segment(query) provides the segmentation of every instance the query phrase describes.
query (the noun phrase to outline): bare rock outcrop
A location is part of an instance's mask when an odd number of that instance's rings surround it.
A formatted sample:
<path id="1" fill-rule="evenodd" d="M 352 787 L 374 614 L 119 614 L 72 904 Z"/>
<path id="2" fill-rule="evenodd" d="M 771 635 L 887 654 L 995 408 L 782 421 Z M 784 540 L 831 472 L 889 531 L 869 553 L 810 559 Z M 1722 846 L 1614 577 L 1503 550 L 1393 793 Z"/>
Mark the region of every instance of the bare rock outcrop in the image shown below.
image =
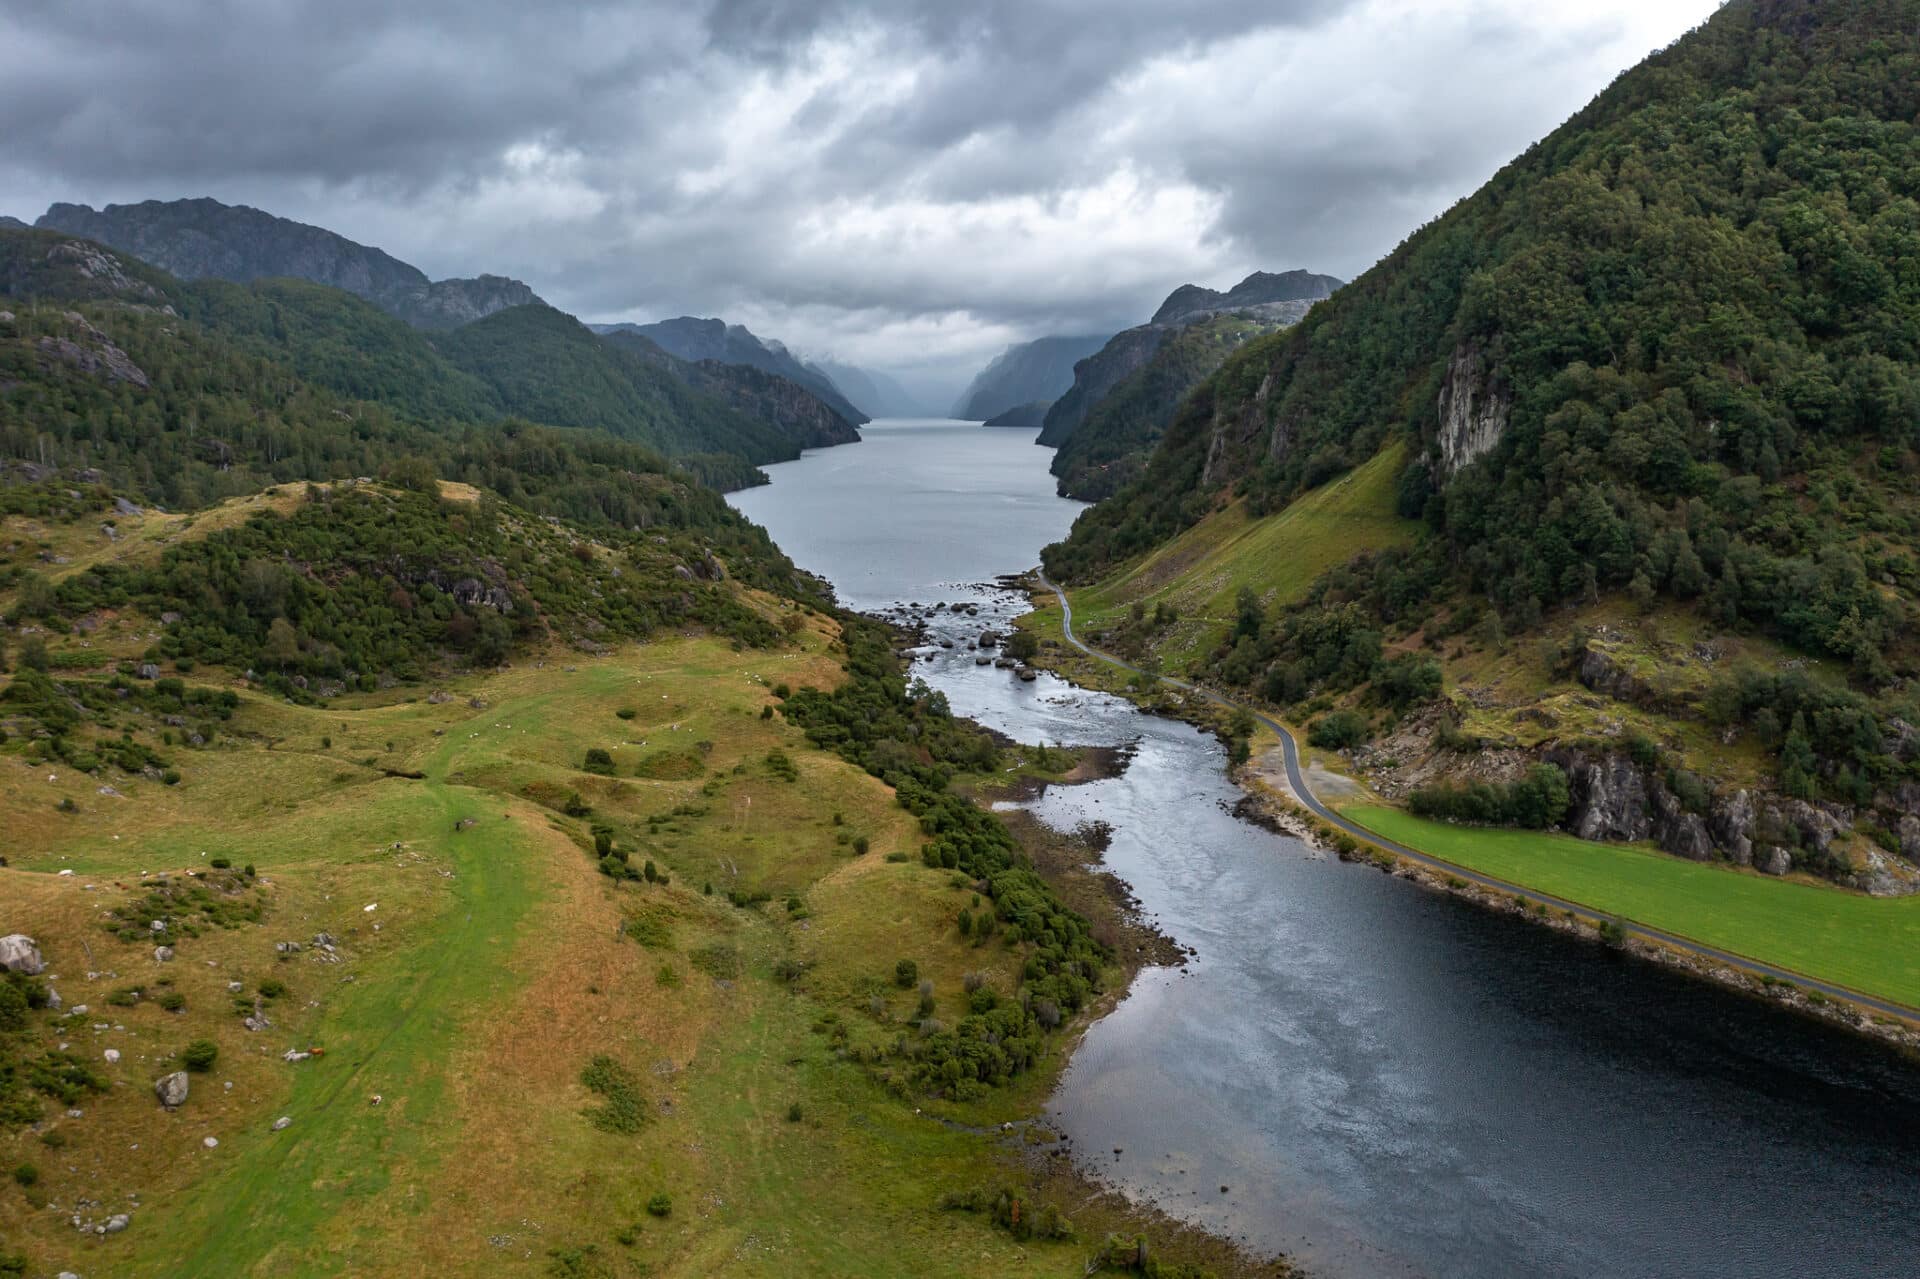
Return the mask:
<path id="1" fill-rule="evenodd" d="M 1485 348 L 1476 342 L 1463 343 L 1453 354 L 1437 402 L 1441 459 L 1441 479 L 1447 479 L 1493 450 L 1505 433 L 1512 405 L 1511 392 L 1491 368 Z"/>

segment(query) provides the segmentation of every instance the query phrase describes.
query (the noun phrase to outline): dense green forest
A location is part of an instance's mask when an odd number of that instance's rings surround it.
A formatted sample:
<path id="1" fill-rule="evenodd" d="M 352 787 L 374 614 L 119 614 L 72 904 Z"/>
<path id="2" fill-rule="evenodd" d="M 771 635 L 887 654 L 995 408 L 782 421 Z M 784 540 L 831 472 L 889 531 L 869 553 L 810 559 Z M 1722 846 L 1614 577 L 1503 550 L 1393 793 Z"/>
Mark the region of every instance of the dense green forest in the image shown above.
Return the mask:
<path id="1" fill-rule="evenodd" d="M 1873 664 L 1905 616 L 1882 579 L 1910 582 L 1912 538 L 1904 509 L 1920 412 L 1920 7 L 1908 0 L 1732 3 L 1705 26 L 1624 76 L 1590 106 L 1287 333 L 1250 343 L 1187 401 L 1145 476 L 1084 518 L 1047 563 L 1080 581 L 1190 525 L 1230 486 L 1268 510 L 1372 455 L 1391 433 L 1412 436 L 1421 453 L 1404 482 L 1404 509 L 1425 514 L 1437 532 L 1427 558 L 1400 583 L 1395 608 L 1417 607 L 1440 583 L 1485 595 L 1521 624 L 1552 603 L 1634 583 L 1683 599 L 1702 598 L 1808 647 Z M 1437 406 L 1452 370 L 1456 390 L 1511 404 L 1493 455 L 1454 474 L 1443 467 Z"/>
<path id="2" fill-rule="evenodd" d="M 1163 343 L 1149 360 L 1102 397 L 1059 446 L 1051 465 L 1061 495 L 1088 501 L 1103 501 L 1138 476 L 1184 397 L 1242 344 L 1272 329 L 1273 325 L 1230 313 L 1217 315 L 1186 328 Z"/>
<path id="3" fill-rule="evenodd" d="M 1920 574 L 1920 5 L 1911 0 L 1739 2 L 1624 76 L 1580 113 L 1287 332 L 1252 341 L 1185 401 L 1146 470 L 1045 553 L 1050 571 L 1087 582 L 1188 526 L 1235 493 L 1262 513 L 1338 476 L 1397 438 L 1413 445 L 1397 501 L 1430 532 L 1410 548 L 1356 558 L 1271 615 L 1249 600 L 1234 633 L 1204 664 L 1213 677 L 1293 706 L 1371 683 L 1368 701 L 1382 705 L 1383 641 L 1417 633 L 1430 645 L 1468 631 L 1497 646 L 1550 622 L 1555 609 L 1619 595 L 1646 609 L 1676 606 L 1711 627 L 1765 636 L 1843 667 L 1851 689 L 1793 672 L 1717 674 L 1693 713 L 1725 733 L 1751 732 L 1769 752 L 1783 794 L 1855 806 L 1894 794 L 1914 772 L 1907 732 L 1920 656 L 1911 639 Z M 1585 643 L 1562 635 L 1570 677 Z"/>
<path id="4" fill-rule="evenodd" d="M 673 453 L 724 452 L 759 461 L 791 460 L 799 455 L 799 446 L 775 428 L 701 392 L 655 363 L 605 342 L 572 317 L 550 307 L 533 305 L 511 308 L 436 338 L 436 343 L 453 364 L 489 386 L 508 413 L 552 425 L 601 429 Z"/>
<path id="5" fill-rule="evenodd" d="M 80 384 L 99 372 L 69 347 L 61 370 L 41 339 L 97 350 L 104 341 L 125 350 L 153 387 L 96 377 L 119 401 L 150 401 L 165 421 L 254 416 L 258 426 L 291 426 L 331 413 L 389 441 L 409 425 L 448 438 L 519 420 L 595 432 L 644 446 L 713 486 L 728 490 L 763 481 L 756 463 L 794 459 L 803 447 L 856 440 L 858 435 L 800 388 L 767 388 L 765 375 L 749 369 L 696 367 L 654 351 L 653 358 L 603 341 L 570 317 L 542 305 L 513 307 L 451 332 L 427 335 L 350 293 L 300 280 L 179 282 L 122 254 L 57 233 L 0 229 L 0 307 L 16 315 L 1 337 L 12 393 L 0 399 L 0 426 L 45 427 L 39 451 L 14 445 L 14 455 L 46 462 L 77 418 L 86 418 L 103 397 Z M 282 442 L 250 457 L 209 456 L 219 470 L 314 450 Z M 331 477 L 341 472 L 276 468 L 274 479 Z M 70 307 L 78 307 L 93 335 L 68 333 Z M 199 478 L 187 478 L 167 500 L 185 505 Z M 185 390 L 225 403 L 176 406 Z M 36 382 L 51 379 L 65 384 L 51 405 Z M 414 434 L 405 451 L 432 450 L 425 434 Z M 214 482 L 213 497 L 246 488 Z M 836 428 L 823 434 L 806 410 Z M 247 404 L 271 410 L 250 416 Z"/>

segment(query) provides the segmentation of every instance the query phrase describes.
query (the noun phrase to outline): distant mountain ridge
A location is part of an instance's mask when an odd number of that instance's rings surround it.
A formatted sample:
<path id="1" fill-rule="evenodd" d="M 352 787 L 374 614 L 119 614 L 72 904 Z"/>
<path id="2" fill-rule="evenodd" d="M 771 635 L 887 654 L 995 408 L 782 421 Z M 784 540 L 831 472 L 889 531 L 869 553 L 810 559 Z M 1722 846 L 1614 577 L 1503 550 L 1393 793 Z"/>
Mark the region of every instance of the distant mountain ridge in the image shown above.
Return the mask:
<path id="1" fill-rule="evenodd" d="M 272 277 L 298 278 L 338 288 L 367 300 L 416 327 L 433 330 L 456 328 L 507 308 L 541 301 L 527 284 L 497 275 L 433 281 L 417 268 L 377 248 L 363 245 L 327 230 L 243 206 L 202 198 L 107 206 L 97 211 L 84 204 L 54 203 L 34 226 L 80 236 L 131 254 L 182 279 L 218 278 L 241 284 Z"/>
<path id="2" fill-rule="evenodd" d="M 1105 335 L 1051 336 L 1010 346 L 976 375 L 954 407 L 953 416 L 959 420 L 982 421 L 1017 407 L 1039 401 L 1052 401 L 1064 394 L 1073 383 L 1075 363 L 1099 350 L 1109 339 Z"/>
<path id="3" fill-rule="evenodd" d="M 817 360 L 810 365 L 831 379 L 835 386 L 859 409 L 872 418 L 917 418 L 933 416 L 919 398 L 896 380 L 883 372 L 856 367 L 832 360 Z"/>
<path id="4" fill-rule="evenodd" d="M 684 316 L 647 324 L 627 322 L 589 326 L 604 336 L 616 333 L 639 334 L 678 359 L 695 362 L 708 361 L 744 365 L 781 376 L 809 390 L 853 425 L 864 424 L 872 416 L 854 405 L 827 374 L 798 360 L 778 341 L 761 339 L 743 326 L 730 324 L 721 319 Z"/>
<path id="5" fill-rule="evenodd" d="M 1072 386 L 1049 407 L 1037 443 L 1060 450 L 1051 464 L 1062 494 L 1096 501 L 1114 491 L 1121 478 L 1134 474 L 1160 436 L 1160 425 L 1194 384 L 1206 376 L 1240 343 L 1302 320 L 1310 308 L 1342 285 L 1338 278 L 1293 269 L 1282 273 L 1254 272 L 1225 293 L 1189 283 L 1173 290 L 1148 323 L 1124 331 L 1075 366 Z M 1202 328 L 1204 339 L 1177 343 L 1175 339 Z M 1104 437 L 1082 439 L 1082 433 Z"/>

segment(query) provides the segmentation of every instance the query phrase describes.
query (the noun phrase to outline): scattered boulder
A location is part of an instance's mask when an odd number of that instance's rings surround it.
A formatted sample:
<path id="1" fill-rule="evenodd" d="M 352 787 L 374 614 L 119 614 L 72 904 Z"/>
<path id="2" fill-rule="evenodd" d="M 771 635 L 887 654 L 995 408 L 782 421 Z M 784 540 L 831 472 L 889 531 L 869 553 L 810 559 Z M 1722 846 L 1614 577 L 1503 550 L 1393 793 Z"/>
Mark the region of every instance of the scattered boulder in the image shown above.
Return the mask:
<path id="1" fill-rule="evenodd" d="M 289 1127 L 292 1121 L 290 1116 L 282 1116 L 275 1120 L 271 1127 L 273 1131 L 281 1131 Z"/>
<path id="2" fill-rule="evenodd" d="M 32 938 L 23 934 L 13 934 L 0 938 L 0 969 L 30 976 L 37 975 L 45 970 L 46 964 L 43 955 Z"/>
<path id="3" fill-rule="evenodd" d="M 190 1087 L 190 1078 L 185 1070 L 170 1073 L 155 1081 L 154 1087 L 157 1098 L 164 1107 L 170 1110 L 175 1109 L 184 1104 L 188 1098 Z"/>
<path id="4" fill-rule="evenodd" d="M 110 1064 L 116 1063 L 120 1060 L 121 1056 L 120 1052 L 116 1049 L 108 1048 L 103 1053 L 104 1060 Z"/>
<path id="5" fill-rule="evenodd" d="M 174 949 L 170 946 L 163 945 L 155 948 L 153 955 L 155 961 L 161 963 L 171 962 L 175 957 Z"/>
<path id="6" fill-rule="evenodd" d="M 1786 849 L 1775 846 L 1768 846 L 1757 850 L 1754 856 L 1754 866 L 1763 873 L 1774 876 L 1783 876 L 1791 869 L 1792 861 L 1791 856 Z"/>
<path id="7" fill-rule="evenodd" d="M 139 665 L 136 672 L 138 678 L 145 680 L 158 680 L 160 673 L 158 665 L 154 663 L 148 662 Z"/>
<path id="8" fill-rule="evenodd" d="M 130 1215 L 123 1213 L 111 1215 L 105 1224 L 105 1233 L 111 1234 L 123 1231 L 130 1225 Z"/>

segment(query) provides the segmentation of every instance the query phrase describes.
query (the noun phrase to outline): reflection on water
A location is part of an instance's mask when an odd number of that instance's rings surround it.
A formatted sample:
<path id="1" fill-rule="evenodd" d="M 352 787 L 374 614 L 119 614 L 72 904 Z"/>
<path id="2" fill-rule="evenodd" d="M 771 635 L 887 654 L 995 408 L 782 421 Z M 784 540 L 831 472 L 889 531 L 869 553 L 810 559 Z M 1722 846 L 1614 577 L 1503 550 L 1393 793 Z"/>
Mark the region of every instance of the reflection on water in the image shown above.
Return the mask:
<path id="1" fill-rule="evenodd" d="M 1092 1172 L 1183 1217 L 1294 1255 L 1322 1274 L 1473 1276 L 1893 1276 L 1920 1269 L 1920 1074 L 1881 1049 L 1721 991 L 1355 866 L 1318 859 L 1296 842 L 1234 820 L 1222 753 L 1210 737 L 1046 677 L 1031 685 L 973 662 L 965 643 L 1022 606 L 984 581 L 1032 565 L 1040 546 L 1062 534 L 1078 507 L 1056 498 L 1031 434 L 965 426 L 876 423 L 863 443 L 769 468 L 774 485 L 734 496 L 797 562 L 832 579 L 848 602 L 866 608 L 967 598 L 982 603 L 978 619 L 934 613 L 932 627 L 958 647 L 933 650 L 917 669 L 963 713 L 1021 740 L 1138 745 L 1123 777 L 1047 793 L 1032 807 L 1061 829 L 1098 819 L 1115 830 L 1107 861 L 1167 931 L 1199 952 L 1184 971 L 1152 970 L 1083 1041 L 1052 1105 Z"/>

